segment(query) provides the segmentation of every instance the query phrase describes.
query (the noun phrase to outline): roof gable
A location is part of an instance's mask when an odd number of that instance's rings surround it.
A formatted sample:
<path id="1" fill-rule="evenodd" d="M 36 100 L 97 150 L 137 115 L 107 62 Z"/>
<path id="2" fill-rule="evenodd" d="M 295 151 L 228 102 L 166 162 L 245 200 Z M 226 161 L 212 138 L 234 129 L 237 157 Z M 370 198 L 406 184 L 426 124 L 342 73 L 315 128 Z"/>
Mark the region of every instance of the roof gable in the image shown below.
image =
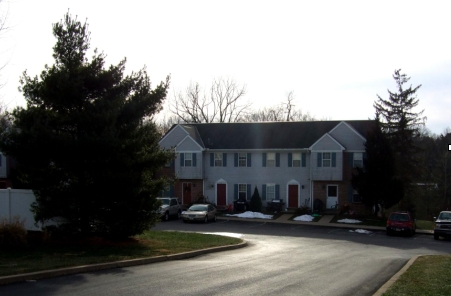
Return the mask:
<path id="1" fill-rule="evenodd" d="M 345 148 L 329 134 L 328 133 L 324 135 L 310 147 L 310 150 L 320 151 L 324 150 L 328 151 L 341 150 L 345 150 Z"/>

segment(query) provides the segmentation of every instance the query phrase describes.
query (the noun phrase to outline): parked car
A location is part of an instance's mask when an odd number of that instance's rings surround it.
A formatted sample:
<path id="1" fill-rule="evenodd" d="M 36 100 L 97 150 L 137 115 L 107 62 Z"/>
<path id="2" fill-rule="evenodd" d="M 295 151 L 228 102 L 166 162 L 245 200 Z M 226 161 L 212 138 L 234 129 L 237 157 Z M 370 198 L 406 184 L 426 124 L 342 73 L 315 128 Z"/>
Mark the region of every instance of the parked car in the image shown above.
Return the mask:
<path id="1" fill-rule="evenodd" d="M 183 222 L 194 221 L 202 221 L 206 224 L 209 220 L 216 221 L 216 209 L 213 205 L 209 204 L 195 204 L 190 207 L 189 207 L 187 211 L 182 212 L 182 216 Z"/>
<path id="2" fill-rule="evenodd" d="M 161 198 L 157 198 L 161 203 L 160 207 L 159 208 L 159 214 L 161 215 L 161 219 L 164 221 L 168 221 L 170 217 L 177 217 L 178 220 L 181 216 L 181 206 L 177 198 L 172 197 L 163 197 Z"/>
<path id="3" fill-rule="evenodd" d="M 451 211 L 442 211 L 437 218 L 433 218 L 436 219 L 434 227 L 434 240 L 438 240 L 440 236 L 445 237 L 451 237 Z"/>
<path id="4" fill-rule="evenodd" d="M 387 236 L 388 235 L 390 235 L 394 233 L 405 233 L 411 236 L 415 234 L 416 230 L 416 225 L 415 221 L 412 216 L 411 213 L 407 212 L 393 212 L 393 214 L 392 212 L 387 220 L 386 229 Z"/>

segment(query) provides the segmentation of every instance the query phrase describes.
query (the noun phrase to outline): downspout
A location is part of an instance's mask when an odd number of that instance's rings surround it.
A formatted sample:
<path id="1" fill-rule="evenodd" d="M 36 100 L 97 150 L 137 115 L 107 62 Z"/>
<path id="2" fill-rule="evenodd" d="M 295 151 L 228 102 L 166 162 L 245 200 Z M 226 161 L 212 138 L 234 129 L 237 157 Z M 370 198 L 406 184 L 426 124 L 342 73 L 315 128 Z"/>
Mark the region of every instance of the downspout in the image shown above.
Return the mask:
<path id="1" fill-rule="evenodd" d="M 310 207 L 312 210 L 313 212 L 313 189 L 312 172 L 312 153 L 310 149 L 310 188 L 309 186 L 310 190 L 310 201 L 311 205 Z"/>

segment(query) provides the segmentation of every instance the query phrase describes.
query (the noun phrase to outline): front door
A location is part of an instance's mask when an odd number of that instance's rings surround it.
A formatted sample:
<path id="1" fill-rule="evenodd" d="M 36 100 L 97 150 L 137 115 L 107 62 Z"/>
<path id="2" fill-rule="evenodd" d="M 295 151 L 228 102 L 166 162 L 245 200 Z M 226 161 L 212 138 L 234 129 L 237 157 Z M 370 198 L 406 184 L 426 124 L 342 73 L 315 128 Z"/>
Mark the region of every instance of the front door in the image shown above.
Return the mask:
<path id="1" fill-rule="evenodd" d="M 288 190 L 288 195 L 289 193 L 288 200 L 288 207 L 293 208 L 298 208 L 298 185 L 289 185 Z"/>
<path id="2" fill-rule="evenodd" d="M 338 202 L 338 185 L 327 185 L 327 197 L 326 208 L 329 209 L 336 209 Z"/>
<path id="3" fill-rule="evenodd" d="M 192 202 L 191 197 L 192 199 L 191 192 L 191 183 L 185 182 L 187 183 L 182 183 L 183 200 L 183 204 L 190 204 Z"/>
<path id="4" fill-rule="evenodd" d="M 223 206 L 227 204 L 226 201 L 226 184 L 217 184 L 217 205 L 219 206 Z"/>

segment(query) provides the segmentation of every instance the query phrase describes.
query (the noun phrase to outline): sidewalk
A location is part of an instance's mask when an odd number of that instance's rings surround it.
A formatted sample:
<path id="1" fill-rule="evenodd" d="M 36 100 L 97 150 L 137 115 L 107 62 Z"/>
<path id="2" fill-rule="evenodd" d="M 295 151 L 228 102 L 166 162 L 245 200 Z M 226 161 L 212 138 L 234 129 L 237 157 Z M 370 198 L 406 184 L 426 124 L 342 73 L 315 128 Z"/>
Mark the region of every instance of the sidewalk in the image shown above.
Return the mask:
<path id="1" fill-rule="evenodd" d="M 242 218 L 226 216 L 218 216 L 217 219 L 220 220 L 241 221 L 254 222 L 277 223 L 282 224 L 305 225 L 313 226 L 334 227 L 339 228 L 358 229 L 371 230 L 386 231 L 385 227 L 362 225 L 358 223 L 349 224 L 343 223 L 329 223 L 334 217 L 334 215 L 325 215 L 317 222 L 308 222 L 289 220 L 295 213 L 286 213 L 288 214 L 283 214 L 275 220 L 266 219 L 250 218 Z M 433 235 L 433 230 L 425 230 L 417 229 L 416 232 L 417 233 Z"/>

